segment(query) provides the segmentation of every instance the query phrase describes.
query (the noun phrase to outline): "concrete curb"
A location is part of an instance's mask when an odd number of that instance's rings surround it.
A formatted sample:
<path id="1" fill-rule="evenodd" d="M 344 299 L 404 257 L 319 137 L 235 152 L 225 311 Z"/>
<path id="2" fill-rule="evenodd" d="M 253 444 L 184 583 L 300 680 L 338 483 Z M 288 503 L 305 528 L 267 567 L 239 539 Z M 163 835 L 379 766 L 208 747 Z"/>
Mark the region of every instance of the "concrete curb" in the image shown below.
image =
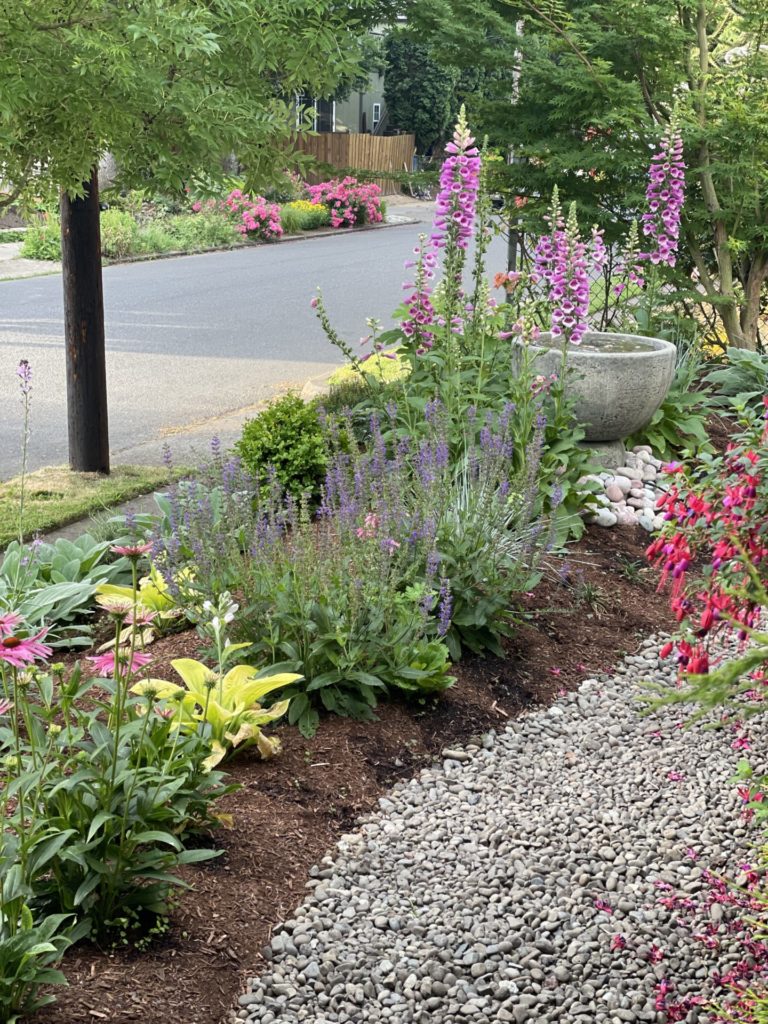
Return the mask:
<path id="1" fill-rule="evenodd" d="M 230 245 L 191 250 L 176 250 L 160 253 L 150 253 L 126 257 L 118 260 L 102 259 L 102 267 L 110 267 L 133 263 L 152 262 L 160 260 L 222 252 L 302 241 L 309 239 L 331 237 L 405 226 L 420 223 L 419 219 L 407 217 L 398 217 L 398 219 L 379 224 L 369 224 L 348 228 L 334 228 L 311 231 L 283 237 L 276 242 L 252 242 L 234 243 Z M 0 281 L 9 280 L 18 280 L 36 276 L 47 276 L 61 272 L 61 267 L 31 271 L 26 273 L 4 276 L 2 272 L 2 262 L 0 262 Z M 27 262 L 19 260 L 7 262 Z M 55 264 L 60 261 L 50 261 Z"/>

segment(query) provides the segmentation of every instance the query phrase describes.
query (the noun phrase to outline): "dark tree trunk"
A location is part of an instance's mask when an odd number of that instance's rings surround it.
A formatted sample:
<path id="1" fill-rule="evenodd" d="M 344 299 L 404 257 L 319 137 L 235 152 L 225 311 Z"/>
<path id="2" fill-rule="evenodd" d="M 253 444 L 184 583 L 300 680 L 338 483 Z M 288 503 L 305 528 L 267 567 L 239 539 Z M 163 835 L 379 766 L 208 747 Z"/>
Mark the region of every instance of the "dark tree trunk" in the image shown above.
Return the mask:
<path id="1" fill-rule="evenodd" d="M 62 247 L 68 418 L 69 464 L 74 471 L 109 473 L 109 452 L 105 344 L 100 235 L 100 216 L 97 171 L 94 167 L 90 181 L 84 184 L 85 196 L 73 200 L 63 192 L 60 203 Z"/>

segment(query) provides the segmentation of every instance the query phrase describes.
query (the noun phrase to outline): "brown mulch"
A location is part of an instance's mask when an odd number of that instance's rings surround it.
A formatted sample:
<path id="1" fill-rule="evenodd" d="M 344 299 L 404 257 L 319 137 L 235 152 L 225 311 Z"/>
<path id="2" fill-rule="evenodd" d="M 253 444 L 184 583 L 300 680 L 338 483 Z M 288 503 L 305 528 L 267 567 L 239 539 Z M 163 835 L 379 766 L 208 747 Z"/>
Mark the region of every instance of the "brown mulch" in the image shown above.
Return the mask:
<path id="1" fill-rule="evenodd" d="M 223 856 L 184 873 L 192 889 L 181 894 L 169 933 L 143 954 L 132 950 L 107 953 L 82 944 L 66 955 L 63 966 L 71 987 L 57 990 L 57 1003 L 33 1019 L 48 1024 L 81 1024 L 88 1021 L 201 1024 L 219 1024 L 228 1018 L 249 977 L 264 968 L 260 954 L 275 924 L 288 917 L 303 898 L 309 869 L 360 816 L 370 811 L 385 788 L 438 757 L 443 748 L 504 724 L 527 707 L 551 702 L 562 688 L 575 688 L 583 678 L 607 671 L 646 636 L 671 627 L 666 597 L 655 592 L 656 577 L 642 559 L 648 536 L 639 528 L 608 530 L 590 527 L 581 542 L 569 550 L 566 567 L 554 560 L 539 588 L 524 599 L 524 616 L 503 658 L 467 658 L 456 668 L 457 684 L 433 704 L 416 708 L 395 703 L 381 707 L 373 724 L 326 717 L 311 741 L 285 725 L 278 730 L 285 746 L 281 757 L 263 763 L 250 754 L 233 760 L 227 768 L 243 788 L 223 801 L 235 824 L 215 837 Z M 157 660 L 152 674 L 162 675 L 172 657 L 196 654 L 197 640 L 191 632 L 162 639 L 153 647 Z"/>

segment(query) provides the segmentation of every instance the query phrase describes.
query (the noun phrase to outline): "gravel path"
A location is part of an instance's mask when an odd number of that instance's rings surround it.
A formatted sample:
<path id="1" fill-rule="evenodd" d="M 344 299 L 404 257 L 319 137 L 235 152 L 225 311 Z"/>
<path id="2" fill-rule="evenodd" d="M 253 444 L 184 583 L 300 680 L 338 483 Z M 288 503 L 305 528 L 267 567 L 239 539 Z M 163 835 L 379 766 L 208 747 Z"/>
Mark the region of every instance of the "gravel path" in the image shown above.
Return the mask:
<path id="1" fill-rule="evenodd" d="M 737 759 L 731 732 L 681 728 L 679 707 L 642 719 L 634 699 L 640 680 L 669 678 L 673 666 L 657 658 L 658 641 L 648 640 L 637 656 L 628 657 L 609 681 L 586 680 L 578 694 L 566 694 L 550 710 L 525 715 L 500 734 L 483 736 L 482 745 L 444 753 L 444 759 L 380 800 L 381 812 L 367 819 L 312 871 L 311 893 L 292 919 L 277 928 L 266 951 L 269 972 L 250 980 L 248 993 L 239 998 L 238 1021 L 387 1022 L 422 1024 L 559 1021 L 565 1024 L 620 1024 L 624 1022 L 708 1021 L 712 1018 L 695 1000 L 717 992 L 717 978 L 744 957 L 728 924 L 730 908 L 712 900 L 705 868 L 723 871 L 748 859 L 754 834 L 741 820 L 735 787 L 727 785 Z"/>

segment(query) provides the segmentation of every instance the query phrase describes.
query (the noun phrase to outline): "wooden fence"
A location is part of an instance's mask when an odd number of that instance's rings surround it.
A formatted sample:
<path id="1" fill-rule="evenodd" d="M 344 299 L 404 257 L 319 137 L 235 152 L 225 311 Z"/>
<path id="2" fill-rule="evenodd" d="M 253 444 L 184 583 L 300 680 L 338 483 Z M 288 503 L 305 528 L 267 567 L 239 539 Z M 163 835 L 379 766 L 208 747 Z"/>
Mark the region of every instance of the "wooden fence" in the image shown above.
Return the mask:
<path id="1" fill-rule="evenodd" d="M 379 136 L 351 133 L 323 133 L 313 136 L 300 135 L 295 141 L 295 149 L 312 156 L 318 161 L 338 170 L 380 171 L 400 175 L 411 170 L 415 147 L 415 138 L 413 134 L 393 136 Z M 372 179 L 382 190 L 383 194 L 397 194 L 400 190 L 400 183 L 386 177 Z M 327 175 L 321 172 L 310 172 L 305 176 L 312 184 L 326 179 Z"/>

